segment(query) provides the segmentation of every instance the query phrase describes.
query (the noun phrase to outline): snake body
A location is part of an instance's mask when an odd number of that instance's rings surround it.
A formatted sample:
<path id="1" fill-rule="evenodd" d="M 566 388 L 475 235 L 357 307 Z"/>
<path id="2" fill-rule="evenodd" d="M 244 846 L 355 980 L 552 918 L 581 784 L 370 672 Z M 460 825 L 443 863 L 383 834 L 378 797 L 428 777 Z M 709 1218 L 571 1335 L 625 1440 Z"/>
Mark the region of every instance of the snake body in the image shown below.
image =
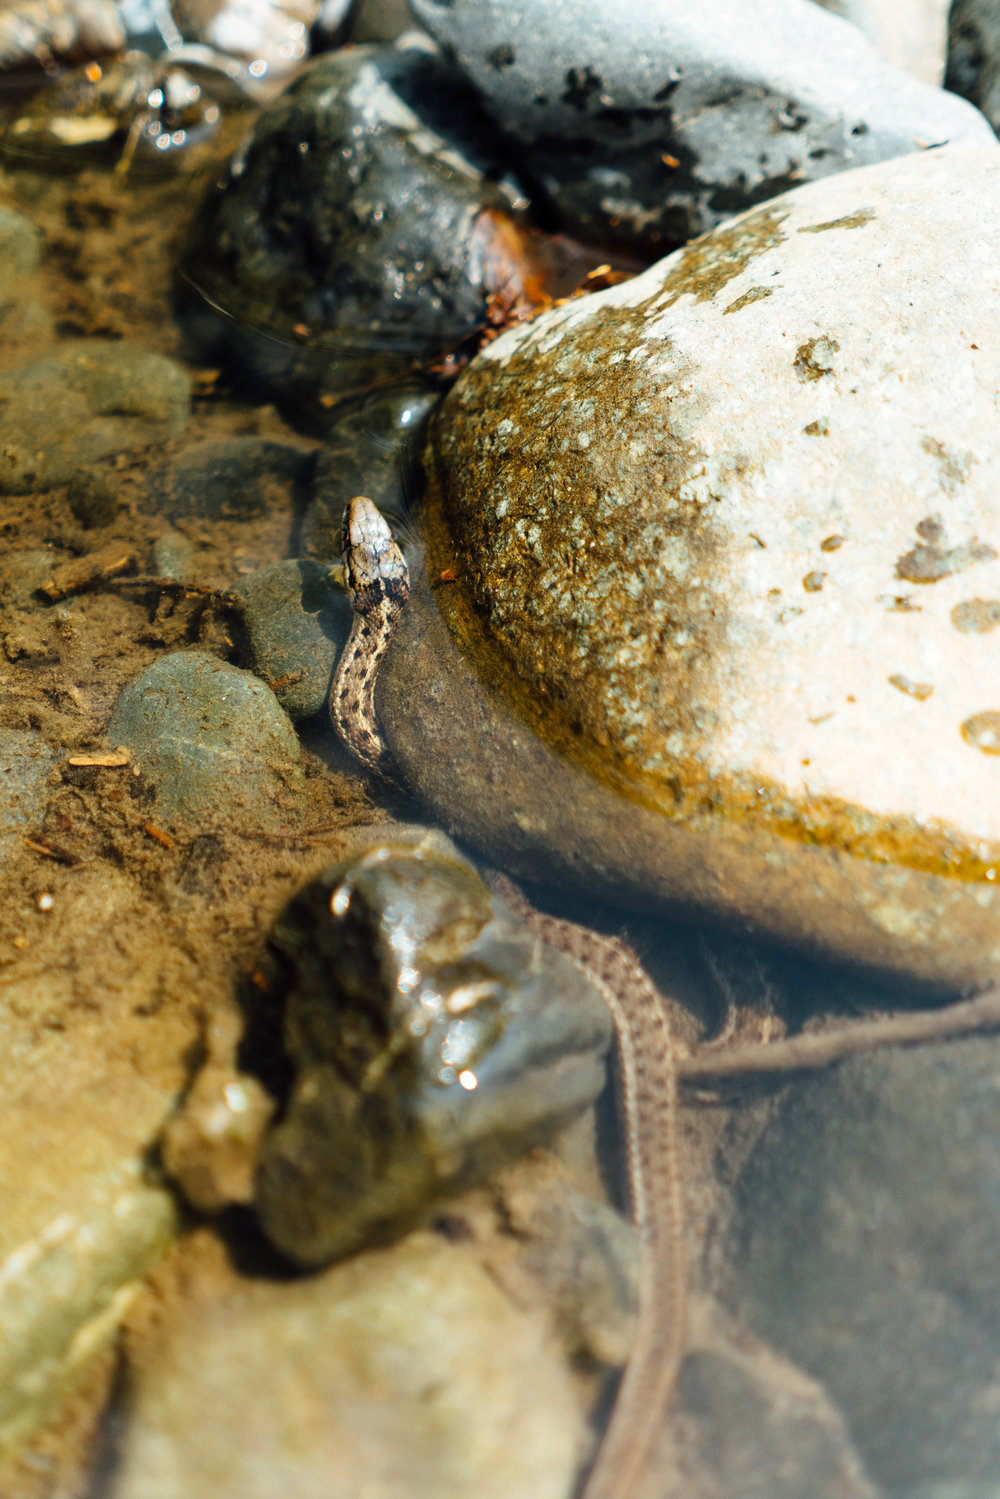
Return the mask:
<path id="1" fill-rule="evenodd" d="M 369 498 L 357 495 L 348 502 L 343 521 L 345 586 L 354 615 L 351 631 L 335 671 L 328 699 L 332 724 L 345 746 L 367 769 L 385 779 L 393 779 L 393 762 L 379 724 L 373 696 L 378 669 L 393 636 L 398 617 L 409 596 L 408 566 L 381 513 Z"/>
<path id="2" fill-rule="evenodd" d="M 502 875 L 494 886 L 536 933 L 561 951 L 594 982 L 609 1008 L 617 1032 L 633 1217 L 640 1239 L 638 1331 L 609 1425 L 580 1499 L 630 1499 L 642 1479 L 665 1422 L 684 1350 L 686 1294 L 678 1140 L 677 1055 L 664 999 L 631 950 L 620 941 L 535 910 Z M 395 779 L 392 756 L 381 733 L 373 696 L 377 672 L 409 594 L 408 568 L 382 516 L 370 499 L 358 496 L 349 501 L 344 518 L 345 585 L 356 618 L 335 672 L 330 697 L 331 719 L 344 744 L 361 763 L 384 779 Z"/>

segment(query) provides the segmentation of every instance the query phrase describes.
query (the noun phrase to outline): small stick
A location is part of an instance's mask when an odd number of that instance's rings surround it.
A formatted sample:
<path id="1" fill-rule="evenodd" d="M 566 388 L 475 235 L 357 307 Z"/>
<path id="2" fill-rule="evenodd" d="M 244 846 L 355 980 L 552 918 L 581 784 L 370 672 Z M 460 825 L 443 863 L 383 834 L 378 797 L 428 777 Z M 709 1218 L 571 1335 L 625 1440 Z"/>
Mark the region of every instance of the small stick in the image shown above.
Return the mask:
<path id="1" fill-rule="evenodd" d="M 132 549 L 123 549 L 118 546 L 89 554 L 66 563 L 56 568 L 47 582 L 36 591 L 50 602 L 57 602 L 71 595 L 111 580 L 135 565 L 137 553 Z"/>
<path id="2" fill-rule="evenodd" d="M 806 1033 L 768 1043 L 756 1043 L 721 1052 L 700 1048 L 687 1057 L 679 1056 L 676 1065 L 682 1082 L 816 1069 L 853 1055 L 885 1046 L 911 1046 L 1000 1028 L 1000 989 L 993 988 L 972 999 L 933 1010 L 921 1010 L 873 1020 L 853 1022 L 837 1029 L 821 1033 Z"/>

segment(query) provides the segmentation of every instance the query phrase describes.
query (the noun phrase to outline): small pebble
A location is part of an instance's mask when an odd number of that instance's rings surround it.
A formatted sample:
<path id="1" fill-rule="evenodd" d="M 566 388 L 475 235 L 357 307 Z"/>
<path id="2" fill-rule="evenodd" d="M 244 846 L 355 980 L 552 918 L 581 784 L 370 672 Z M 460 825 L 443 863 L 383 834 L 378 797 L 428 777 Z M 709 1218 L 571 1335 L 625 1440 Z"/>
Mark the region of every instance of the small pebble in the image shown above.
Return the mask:
<path id="1" fill-rule="evenodd" d="M 191 651 L 166 654 L 122 690 L 106 730 L 110 742 L 130 749 L 134 763 L 155 790 L 157 814 L 190 827 L 231 822 L 243 828 L 275 827 L 294 822 L 302 811 L 303 779 L 298 738 L 272 692 L 257 677 L 203 652 Z"/>

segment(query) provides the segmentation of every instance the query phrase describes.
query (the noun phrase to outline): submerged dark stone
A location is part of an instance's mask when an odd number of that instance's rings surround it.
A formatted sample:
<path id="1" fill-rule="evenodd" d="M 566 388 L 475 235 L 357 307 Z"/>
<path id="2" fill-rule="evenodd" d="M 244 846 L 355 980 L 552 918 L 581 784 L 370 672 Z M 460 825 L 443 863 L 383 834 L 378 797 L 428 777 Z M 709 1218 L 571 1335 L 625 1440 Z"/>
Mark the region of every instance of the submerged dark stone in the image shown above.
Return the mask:
<path id="1" fill-rule="evenodd" d="M 526 198 L 507 177 L 499 139 L 460 79 L 440 57 L 420 48 L 403 50 L 372 46 L 332 53 L 317 59 L 261 117 L 202 207 L 182 256 L 182 282 L 199 295 L 187 303 L 189 326 L 202 351 L 227 358 L 243 374 L 277 391 L 289 408 L 344 393 L 439 355 L 484 324 L 491 292 L 516 299 L 529 273 L 521 232 Z M 212 317 L 208 308 L 221 309 L 227 320 Z"/>
<path id="2" fill-rule="evenodd" d="M 602 1057 L 609 1041 L 610 1021 L 599 997 L 570 963 L 531 935 L 442 836 L 432 834 L 411 841 L 376 844 L 359 857 L 328 870 L 295 900 L 274 930 L 288 969 L 284 1040 L 297 1072 L 284 1119 L 262 1144 L 255 1201 L 263 1229 L 279 1249 L 300 1264 L 314 1265 L 345 1255 L 369 1243 L 392 1240 L 428 1214 L 443 1196 L 475 1182 L 564 1124 L 594 1099 L 603 1083 Z"/>

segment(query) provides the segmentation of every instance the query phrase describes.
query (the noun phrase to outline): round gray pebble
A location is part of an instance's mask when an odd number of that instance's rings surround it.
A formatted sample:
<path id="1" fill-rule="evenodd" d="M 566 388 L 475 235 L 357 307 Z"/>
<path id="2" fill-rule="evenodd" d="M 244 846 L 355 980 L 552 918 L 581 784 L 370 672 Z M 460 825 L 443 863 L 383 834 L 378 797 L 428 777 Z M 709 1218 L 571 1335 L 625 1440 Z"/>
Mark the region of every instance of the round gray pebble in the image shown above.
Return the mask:
<path id="1" fill-rule="evenodd" d="M 125 687 L 113 711 L 106 733 L 110 743 L 128 747 L 145 778 L 155 787 L 158 814 L 185 824 L 228 821 L 251 827 L 285 825 L 299 814 L 303 784 L 299 744 L 291 723 L 268 687 L 252 674 L 232 666 L 207 653 L 191 651 L 166 655 Z"/>

